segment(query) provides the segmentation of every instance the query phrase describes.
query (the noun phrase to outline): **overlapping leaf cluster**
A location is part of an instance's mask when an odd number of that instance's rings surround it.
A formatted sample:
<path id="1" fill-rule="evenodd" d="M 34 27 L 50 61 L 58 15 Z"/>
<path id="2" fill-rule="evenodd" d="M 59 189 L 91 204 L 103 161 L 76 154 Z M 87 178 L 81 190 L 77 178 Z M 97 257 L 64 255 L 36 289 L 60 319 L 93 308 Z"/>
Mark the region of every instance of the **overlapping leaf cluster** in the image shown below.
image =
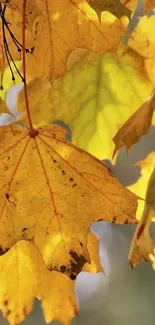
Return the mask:
<path id="1" fill-rule="evenodd" d="M 12 325 L 20 323 L 32 309 L 34 297 L 41 299 L 45 320 L 49 322 L 54 319 L 68 325 L 77 312 L 77 303 L 74 293 L 74 285 L 77 275 L 82 271 L 95 273 L 103 271 L 98 254 L 98 239 L 89 229 L 93 221 L 106 221 L 123 224 L 136 223 L 137 196 L 146 199 L 139 202 L 137 217 L 140 221 L 132 241 L 129 256 L 130 263 L 134 266 L 141 261 L 151 259 L 154 265 L 154 245 L 149 233 L 149 226 L 154 217 L 155 203 L 155 175 L 154 171 L 155 161 L 153 152 L 142 164 L 142 176 L 137 183 L 130 187 L 131 192 L 122 186 L 107 167 L 97 159 L 111 159 L 120 147 L 126 145 L 128 150 L 142 135 L 148 133 L 150 125 L 154 123 L 154 76 L 155 72 L 154 65 L 155 46 L 154 31 L 154 13 L 140 17 L 138 24 L 132 30 L 128 28 L 131 18 L 131 10 L 135 10 L 136 4 L 134 0 L 125 2 L 101 0 L 27 0 L 25 21 L 27 87 L 31 118 L 34 129 L 29 128 L 24 90 L 20 92 L 17 99 L 17 119 L 1 98 L 0 112 L 12 114 L 13 123 L 0 128 L 0 294 L 0 307 L 4 314 Z M 22 51 L 23 15 L 23 0 L 0 0 L 2 26 L 0 31 L 1 53 L 0 57 L 1 81 L 1 95 L 4 100 L 7 88 L 11 86 L 11 81 L 7 84 L 9 70 L 18 83 L 23 73 Z M 67 132 L 59 126 L 51 123 L 58 120 L 65 122 L 72 132 L 72 143 L 67 141 Z M 145 0 L 144 13 L 155 7 Z M 25 126 L 13 125 L 18 120 Z"/>

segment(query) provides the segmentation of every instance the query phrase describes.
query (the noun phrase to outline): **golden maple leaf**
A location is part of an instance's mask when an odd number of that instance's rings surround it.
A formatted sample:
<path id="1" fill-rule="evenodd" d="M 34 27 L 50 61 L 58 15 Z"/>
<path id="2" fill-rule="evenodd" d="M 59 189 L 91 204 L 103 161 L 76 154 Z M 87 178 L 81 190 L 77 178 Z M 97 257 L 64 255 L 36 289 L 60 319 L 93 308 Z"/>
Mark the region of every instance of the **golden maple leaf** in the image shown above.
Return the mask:
<path id="1" fill-rule="evenodd" d="M 59 321 L 66 325 L 70 324 L 71 319 L 76 316 L 78 307 L 74 293 L 74 282 L 66 276 L 60 272 L 53 271 L 51 272 L 47 269 L 39 252 L 33 244 L 27 241 L 22 240 L 17 242 L 7 253 L 0 257 L 0 308 L 3 312 L 3 316 L 6 317 L 11 325 L 18 324 L 24 320 L 27 315 L 31 312 L 34 300 L 35 297 L 40 299 L 46 322 L 50 322 L 53 320 Z"/>
<path id="2" fill-rule="evenodd" d="M 138 163 L 141 167 L 141 173 L 142 175 L 138 181 L 134 184 L 128 187 L 131 191 L 140 196 L 140 197 L 145 199 L 145 201 L 141 201 L 138 203 L 137 218 L 140 221 L 134 234 L 130 249 L 129 255 L 129 259 L 133 267 L 138 263 L 149 259 L 149 254 L 153 253 L 153 242 L 151 236 L 150 238 L 149 230 L 152 218 L 155 216 L 155 201 L 154 197 L 155 187 L 155 174 L 154 170 L 155 162 L 155 154 L 153 151 L 145 160 Z"/>
<path id="3" fill-rule="evenodd" d="M 152 94 L 148 97 L 147 101 L 132 115 L 119 130 L 113 139 L 115 146 L 114 155 L 121 147 L 126 146 L 127 150 L 128 151 L 131 147 L 134 144 L 138 142 L 143 135 L 148 133 L 152 121 L 153 115 L 155 108 L 155 91 L 153 90 Z"/>
<path id="4" fill-rule="evenodd" d="M 1 288 L 0 293 L 0 308 L 3 312 L 3 316 L 7 318 L 11 325 L 18 324 L 25 319 L 28 314 L 32 311 L 34 299 L 35 297 L 40 299 L 46 322 L 51 322 L 52 320 L 56 320 L 68 325 L 72 319 L 76 316 L 78 309 L 78 304 L 74 292 L 74 286 L 75 282 L 70 279 L 65 275 L 63 275 L 65 266 L 61 265 L 61 272 L 51 271 L 51 272 L 47 269 L 39 252 L 32 243 L 23 240 L 18 242 L 5 254 L 0 257 L 0 284 Z M 86 263 L 83 267 L 83 271 L 91 272 L 92 273 L 103 272 L 103 271 L 98 254 L 98 238 L 89 230 L 88 239 L 88 250 L 90 254 L 90 264 Z"/>
<path id="5" fill-rule="evenodd" d="M 90 263 L 85 263 L 82 269 L 82 271 L 87 271 L 85 272 L 93 273 L 104 272 L 103 267 L 101 264 L 99 253 L 99 238 L 91 231 L 89 231 L 87 239 L 87 247 L 90 257 Z"/>
<path id="6" fill-rule="evenodd" d="M 97 55 L 88 51 L 75 51 L 69 63 L 70 69 L 64 76 L 59 78 L 52 86 L 48 78 L 37 78 L 28 85 L 28 93 L 33 124 L 37 126 L 49 123 L 55 120 L 61 120 L 68 124 L 72 132 L 72 139 L 73 143 L 86 150 L 101 159 L 111 159 L 114 146 L 112 139 L 118 130 L 120 124 L 125 123 L 128 119 L 141 105 L 145 101 L 152 90 L 153 86 L 147 77 L 144 65 L 144 60 L 136 52 L 131 50 L 127 47 L 123 47 L 121 44 L 116 54 L 109 52 L 103 55 Z M 17 109 L 21 114 L 19 118 L 27 124 L 27 119 L 25 111 L 24 91 L 19 94 L 17 105 Z M 78 60 L 80 52 L 80 60 Z"/>
<path id="7" fill-rule="evenodd" d="M 28 314 L 32 311 L 34 299 L 36 297 L 40 299 L 46 322 L 51 322 L 52 320 L 56 320 L 68 325 L 72 319 L 76 316 L 78 309 L 78 304 L 74 292 L 74 283 L 76 282 L 66 277 L 68 276 L 61 274 L 65 272 L 65 266 L 61 265 L 61 272 L 51 271 L 51 272 L 47 269 L 39 252 L 33 244 L 27 241 L 22 240 L 17 242 L 8 252 L 0 257 L 0 284 L 1 288 L 0 293 L 0 308 L 3 312 L 3 316 L 7 318 L 11 325 L 17 324 L 24 320 Z M 83 267 L 83 271 L 91 272 L 92 273 L 103 272 L 98 253 L 98 238 L 89 230 L 87 247 L 90 255 L 90 264 L 86 263 Z"/>
<path id="8" fill-rule="evenodd" d="M 66 274 L 73 278 L 80 272 L 84 264 L 89 260 L 89 256 L 87 248 L 87 235 L 89 227 L 93 221 L 102 220 L 119 223 L 136 223 L 135 216 L 137 204 L 137 197 L 122 186 L 119 182 L 104 164 L 92 156 L 69 143 L 65 139 L 65 130 L 55 125 L 42 127 L 37 130 L 38 134 L 33 138 L 25 127 L 15 126 L 10 126 L 0 127 L 0 134 L 1 139 L 0 148 L 0 182 L 1 186 L 0 195 L 0 242 L 1 250 L 4 252 L 13 246 L 18 240 L 25 239 L 31 241 L 39 250 L 48 268 L 51 269 L 61 270 L 61 265 L 66 265 Z"/>
<path id="9" fill-rule="evenodd" d="M 0 146 L 0 246 L 1 250 L 0 265 L 0 307 L 12 325 L 20 323 L 32 309 L 33 299 L 37 297 L 42 300 L 42 304 L 46 321 L 49 322 L 53 319 L 59 320 L 65 324 L 69 324 L 71 319 L 75 316 L 77 308 L 74 292 L 74 282 L 68 279 L 67 274 L 73 281 L 81 270 L 94 273 L 103 271 L 98 254 L 98 238 L 88 230 L 92 222 L 102 220 L 119 223 L 136 223 L 135 216 L 137 205 L 137 197 L 127 189 L 123 187 L 106 166 L 94 157 L 73 145 L 65 140 L 66 131 L 57 125 L 44 126 L 32 131 L 21 126 L 9 125 L 0 128 L 1 141 Z M 65 296 L 65 309 L 60 310 Z M 13 293 L 19 287 L 18 293 L 15 299 Z M 30 288 L 26 290 L 27 280 Z M 9 282 L 16 277 L 16 281 Z"/>

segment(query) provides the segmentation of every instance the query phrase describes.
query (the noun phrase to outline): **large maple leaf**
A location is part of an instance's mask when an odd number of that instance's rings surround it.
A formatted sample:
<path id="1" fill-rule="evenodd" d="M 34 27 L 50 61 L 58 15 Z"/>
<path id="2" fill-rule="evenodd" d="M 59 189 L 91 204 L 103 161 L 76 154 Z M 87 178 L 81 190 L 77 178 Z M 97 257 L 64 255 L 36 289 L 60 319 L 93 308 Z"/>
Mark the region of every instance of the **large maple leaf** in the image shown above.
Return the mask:
<path id="1" fill-rule="evenodd" d="M 0 193 L 0 241 L 1 251 L 4 252 L 10 248 L 19 240 L 24 239 L 31 241 L 40 251 L 48 268 L 51 269 L 61 270 L 61 266 L 66 265 L 65 273 L 73 279 L 80 272 L 84 264 L 89 260 L 89 256 L 87 248 L 87 235 L 89 227 L 93 221 L 102 220 L 119 223 L 135 223 L 136 202 L 137 197 L 122 186 L 119 182 L 104 164 L 87 153 L 66 142 L 64 129 L 57 126 L 46 126 L 38 129 L 38 133 L 34 138 L 30 136 L 28 130 L 20 126 L 7 126 L 0 128 L 0 135 L 1 139 L 0 148 L 0 182 L 1 186 Z"/>

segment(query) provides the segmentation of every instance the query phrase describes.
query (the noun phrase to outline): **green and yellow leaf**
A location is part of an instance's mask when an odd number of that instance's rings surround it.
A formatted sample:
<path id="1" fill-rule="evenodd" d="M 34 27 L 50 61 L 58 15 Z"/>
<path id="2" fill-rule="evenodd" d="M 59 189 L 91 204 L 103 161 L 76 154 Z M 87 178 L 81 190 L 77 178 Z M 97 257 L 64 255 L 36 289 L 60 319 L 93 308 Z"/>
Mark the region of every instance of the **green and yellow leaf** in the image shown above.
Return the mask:
<path id="1" fill-rule="evenodd" d="M 135 113 L 148 97 L 153 87 L 146 74 L 143 58 L 128 48 L 120 47 L 116 54 L 110 52 L 103 55 L 97 55 L 91 52 L 84 52 L 78 61 L 76 55 L 72 60 L 75 64 L 70 64 L 71 68 L 64 76 L 55 81 L 53 87 L 47 78 L 42 79 L 37 78 L 28 85 L 28 93 L 32 118 L 34 125 L 38 126 L 49 123 L 56 120 L 61 120 L 68 124 L 71 130 L 73 143 L 86 150 L 100 159 L 111 159 L 114 148 L 113 138 L 119 129 L 128 119 L 131 115 Z M 22 114 L 19 118 L 27 124 L 25 109 L 24 93 L 21 92 L 18 99 L 18 111 Z"/>

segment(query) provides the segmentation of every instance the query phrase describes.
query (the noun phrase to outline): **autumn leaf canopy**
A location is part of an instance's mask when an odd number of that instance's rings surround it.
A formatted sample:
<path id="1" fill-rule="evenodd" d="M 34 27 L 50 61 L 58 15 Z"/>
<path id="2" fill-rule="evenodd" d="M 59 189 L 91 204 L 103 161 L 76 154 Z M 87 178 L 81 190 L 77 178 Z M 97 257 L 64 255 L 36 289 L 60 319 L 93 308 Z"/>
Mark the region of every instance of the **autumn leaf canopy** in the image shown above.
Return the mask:
<path id="1" fill-rule="evenodd" d="M 104 163 L 103 159 L 112 159 L 122 146 L 126 146 L 128 151 L 155 123 L 154 57 L 155 53 L 154 27 L 154 15 L 149 17 L 146 12 L 154 9 L 154 3 L 144 2 L 143 15 L 131 29 L 137 1 L 90 0 L 0 0 L 1 25 L 0 30 L 0 119 L 7 116 L 8 122 L 0 124 L 0 308 L 11 325 L 16 325 L 22 322 L 32 310 L 35 297 L 40 300 L 46 322 L 57 320 L 64 324 L 69 325 L 78 312 L 78 307 L 74 286 L 78 274 L 83 271 L 93 273 L 104 272 L 104 267 L 100 261 L 99 250 L 99 239 L 90 229 L 93 222 L 107 222 L 121 224 L 138 224 L 132 239 L 128 258 L 133 268 L 138 263 L 149 259 L 155 266 L 154 243 L 149 233 L 150 223 L 155 221 L 155 153 L 151 153 L 144 161 L 139 163 L 141 167 L 141 176 L 137 182 L 126 189 Z M 10 87 L 23 84 L 16 96 L 15 105 L 13 110 L 8 100 Z"/>

